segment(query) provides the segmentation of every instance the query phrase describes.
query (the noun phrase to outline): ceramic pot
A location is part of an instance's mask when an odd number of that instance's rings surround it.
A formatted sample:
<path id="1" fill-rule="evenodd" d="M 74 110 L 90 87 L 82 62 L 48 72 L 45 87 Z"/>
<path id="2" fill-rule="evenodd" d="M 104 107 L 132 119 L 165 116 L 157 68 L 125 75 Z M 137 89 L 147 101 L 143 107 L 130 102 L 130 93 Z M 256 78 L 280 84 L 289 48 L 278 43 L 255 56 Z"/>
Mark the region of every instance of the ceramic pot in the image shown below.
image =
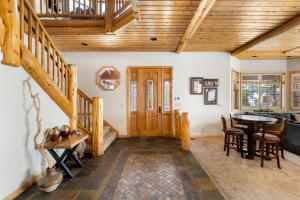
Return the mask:
<path id="1" fill-rule="evenodd" d="M 69 137 L 71 134 L 69 126 L 65 125 L 63 125 L 60 129 L 60 133 L 63 138 Z"/>
<path id="2" fill-rule="evenodd" d="M 52 140 L 50 141 L 57 142 L 60 138 L 60 132 L 56 126 L 55 128 L 49 129 L 46 130 L 47 140 Z"/>
<path id="3" fill-rule="evenodd" d="M 46 173 L 42 178 L 40 178 L 37 184 L 40 190 L 44 191 L 45 192 L 51 192 L 53 191 L 59 186 L 63 179 L 63 174 L 60 172 L 56 171 L 56 169 L 54 168 L 47 168 Z"/>

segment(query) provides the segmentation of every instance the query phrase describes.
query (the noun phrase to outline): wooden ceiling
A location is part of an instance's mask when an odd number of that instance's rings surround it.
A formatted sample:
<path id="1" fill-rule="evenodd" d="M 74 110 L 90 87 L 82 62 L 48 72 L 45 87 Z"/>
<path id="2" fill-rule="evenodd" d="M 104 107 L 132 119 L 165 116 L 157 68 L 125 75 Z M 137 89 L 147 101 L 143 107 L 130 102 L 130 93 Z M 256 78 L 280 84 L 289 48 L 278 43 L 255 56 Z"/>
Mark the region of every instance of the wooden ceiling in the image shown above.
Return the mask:
<path id="1" fill-rule="evenodd" d="M 63 51 L 162 51 L 175 52 L 194 15 L 201 0 L 139 0 L 139 6 L 141 21 L 129 27 L 122 32 L 115 35 L 93 34 L 85 35 L 84 27 L 77 35 L 65 35 L 60 32 L 51 34 L 57 46 Z M 231 52 L 248 43 L 266 33 L 280 26 L 300 14 L 300 0 L 217 0 L 193 36 L 188 42 L 184 51 L 226 51 Z M 293 28 L 254 46 L 238 55 L 236 55 L 242 58 L 280 58 L 289 56 L 296 57 L 300 56 L 300 50 L 296 49 L 287 55 L 285 52 L 300 46 L 300 25 Z M 157 41 L 151 41 L 150 37 L 156 37 Z M 88 46 L 80 45 L 85 42 Z"/>

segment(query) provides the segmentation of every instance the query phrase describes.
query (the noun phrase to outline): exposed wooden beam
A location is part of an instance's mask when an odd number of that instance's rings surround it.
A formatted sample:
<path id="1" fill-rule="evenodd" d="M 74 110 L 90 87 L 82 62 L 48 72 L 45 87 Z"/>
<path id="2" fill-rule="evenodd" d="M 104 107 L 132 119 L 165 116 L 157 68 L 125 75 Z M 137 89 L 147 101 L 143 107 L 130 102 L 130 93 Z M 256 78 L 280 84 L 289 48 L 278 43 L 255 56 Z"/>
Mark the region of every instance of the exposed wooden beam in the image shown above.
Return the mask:
<path id="1" fill-rule="evenodd" d="M 266 33 L 265 33 L 251 41 L 240 47 L 236 49 L 232 52 L 232 55 L 236 56 L 246 51 L 252 47 L 262 42 L 288 31 L 296 26 L 300 25 L 300 16 L 298 16 L 288 21 L 276 28 Z"/>
<path id="2" fill-rule="evenodd" d="M 188 43 L 188 42 L 193 36 L 198 29 L 201 24 L 209 12 L 216 1 L 217 0 L 202 0 L 199 5 L 191 21 L 178 46 L 176 51 L 178 53 L 182 52 Z"/>
<path id="3" fill-rule="evenodd" d="M 298 51 L 300 51 L 300 46 L 297 46 L 297 47 L 287 50 L 283 52 L 284 54 L 288 54 Z"/>

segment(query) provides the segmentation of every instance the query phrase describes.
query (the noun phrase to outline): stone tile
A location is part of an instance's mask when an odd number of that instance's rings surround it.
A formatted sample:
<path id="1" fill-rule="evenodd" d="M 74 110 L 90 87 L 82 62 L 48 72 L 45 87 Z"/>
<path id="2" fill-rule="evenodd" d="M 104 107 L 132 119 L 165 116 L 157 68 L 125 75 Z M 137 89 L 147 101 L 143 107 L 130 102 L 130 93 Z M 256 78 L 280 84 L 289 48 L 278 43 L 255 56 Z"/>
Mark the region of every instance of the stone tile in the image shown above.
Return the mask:
<path id="1" fill-rule="evenodd" d="M 137 138 L 133 139 L 122 139 L 116 140 L 103 156 L 95 158 L 88 156 L 82 160 L 85 166 L 77 174 L 75 178 L 71 179 L 65 179 L 57 190 L 48 194 L 38 191 L 37 187 L 33 187 L 23 194 L 17 199 L 75 199 L 79 200 L 82 199 L 87 200 L 91 199 L 108 200 L 167 200 L 206 199 L 208 200 L 216 198 L 216 188 L 204 170 L 195 158 L 190 152 L 180 151 L 179 140 L 159 138 Z"/>

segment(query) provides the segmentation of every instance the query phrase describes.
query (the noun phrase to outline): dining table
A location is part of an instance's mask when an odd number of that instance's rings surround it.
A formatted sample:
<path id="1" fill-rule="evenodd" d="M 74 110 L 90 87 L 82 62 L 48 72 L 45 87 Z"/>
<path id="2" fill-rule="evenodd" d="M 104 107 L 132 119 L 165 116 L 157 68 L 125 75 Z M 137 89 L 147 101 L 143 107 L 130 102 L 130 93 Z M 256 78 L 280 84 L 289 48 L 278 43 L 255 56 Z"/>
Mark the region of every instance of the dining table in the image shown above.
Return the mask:
<path id="1" fill-rule="evenodd" d="M 263 127 L 264 124 L 269 123 L 276 123 L 277 121 L 277 119 L 276 118 L 260 116 L 252 115 L 238 114 L 234 114 L 233 116 L 232 114 L 232 119 L 240 124 L 246 125 L 249 127 L 248 128 L 245 132 L 248 138 L 247 143 L 247 153 L 246 158 L 249 159 L 253 159 L 256 153 L 256 142 L 254 138 L 254 134 L 259 131 L 259 129 Z"/>

